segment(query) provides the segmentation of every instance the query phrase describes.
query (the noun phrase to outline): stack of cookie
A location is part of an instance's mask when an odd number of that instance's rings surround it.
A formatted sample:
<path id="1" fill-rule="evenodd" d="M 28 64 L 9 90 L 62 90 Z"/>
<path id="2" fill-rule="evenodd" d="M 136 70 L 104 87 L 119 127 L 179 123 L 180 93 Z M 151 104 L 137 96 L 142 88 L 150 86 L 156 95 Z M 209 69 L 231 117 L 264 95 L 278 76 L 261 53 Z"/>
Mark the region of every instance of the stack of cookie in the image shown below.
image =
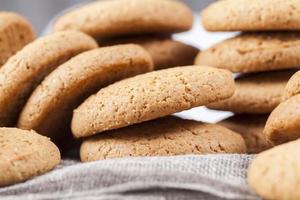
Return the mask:
<path id="1" fill-rule="evenodd" d="M 6 71 L 5 73 L 0 72 L 1 86 L 1 108 L 0 121 L 1 126 L 0 131 L 0 187 L 24 181 L 32 177 L 46 172 L 54 168 L 60 161 L 60 153 L 58 148 L 47 138 L 32 131 L 21 130 L 16 128 L 1 128 L 4 126 L 15 125 L 10 123 L 10 118 L 6 118 L 7 114 L 11 113 L 14 119 L 16 117 L 13 112 L 14 106 L 19 107 L 18 103 L 24 94 L 23 89 L 28 90 L 33 80 L 29 84 L 26 72 L 30 71 L 29 66 L 31 63 L 27 62 L 26 57 L 30 55 L 19 55 L 19 60 L 10 57 L 20 50 L 35 39 L 35 34 L 32 25 L 23 17 L 14 13 L 8 12 L 0 12 L 0 71 Z M 27 54 L 33 54 L 38 53 L 39 49 L 32 49 Z M 4 109 L 8 113 L 2 112 Z M 19 99 L 14 99 L 13 96 Z M 45 65 L 43 67 L 48 68 Z M 37 78 L 33 76 L 32 78 Z"/>
<path id="2" fill-rule="evenodd" d="M 58 18 L 54 25 L 54 31 L 71 30 L 78 30 L 90 35 L 96 39 L 101 46 L 132 43 L 141 45 L 150 53 L 153 59 L 155 69 L 161 69 L 178 66 L 192 65 L 195 57 L 197 55 L 198 49 L 194 47 L 175 40 L 171 39 L 171 34 L 186 31 L 192 27 L 193 21 L 193 15 L 191 10 L 184 4 L 176 0 L 165 0 L 161 1 L 145 0 L 114 0 L 110 1 L 99 1 L 73 10 Z"/>
<path id="3" fill-rule="evenodd" d="M 248 145 L 249 153 L 256 153 L 271 147 L 264 138 L 263 133 L 263 128 L 269 114 L 281 101 L 283 92 L 286 84 L 289 79 L 295 72 L 295 68 L 299 67 L 300 63 L 300 33 L 296 32 L 300 27 L 298 7 L 294 5 L 299 1 L 283 0 L 225 0 L 216 2 L 205 9 L 202 14 L 202 21 L 205 28 L 209 31 L 242 31 L 242 33 L 232 38 L 217 44 L 199 54 L 195 61 L 196 64 L 213 66 L 219 68 L 223 68 L 239 74 L 236 79 L 236 90 L 234 95 L 229 99 L 208 105 L 209 108 L 220 110 L 231 111 L 237 114 L 242 114 L 224 122 L 236 131 L 241 131 Z M 259 133 L 249 135 L 248 123 L 253 124 L 257 124 L 255 131 Z M 245 126 L 243 130 L 239 130 L 238 126 Z M 248 140 L 250 137 L 252 141 L 259 141 L 254 143 Z M 273 31 L 284 31 L 286 32 L 275 32 Z M 241 121 L 248 121 L 245 124 Z"/>
<path id="4" fill-rule="evenodd" d="M 31 25 L 23 18 L 11 13 L 0 14 L 0 31 L 1 61 L 4 63 L 0 69 L 0 126 L 21 128 L 0 128 L 0 170 L 8 172 L 0 175 L 0 186 L 20 182 L 53 169 L 60 161 L 60 151 L 46 136 L 63 147 L 70 143 L 71 128 L 75 138 L 85 138 L 81 148 L 81 160 L 86 161 L 131 156 L 153 156 L 216 153 L 246 153 L 245 140 L 237 133 L 219 125 L 202 123 L 168 116 L 176 112 L 226 99 L 232 96 L 235 88 L 232 73 L 226 70 L 203 66 L 185 66 L 151 72 L 159 59 L 165 61 L 176 54 L 167 54 L 166 58 L 159 54 L 155 58 L 154 53 L 136 44 L 125 44 L 99 48 L 97 42 L 92 36 L 103 37 L 143 33 L 173 33 L 189 29 L 192 21 L 190 10 L 184 5 L 176 1 L 167 0 L 159 1 L 143 1 L 143 4 L 136 0 L 101 1 L 81 9 L 84 15 L 70 14 L 75 23 L 63 26 L 67 30 L 59 31 L 35 40 Z M 101 17 L 90 12 L 91 8 L 97 8 L 95 13 L 104 13 Z M 93 26 L 91 19 L 100 21 L 101 26 Z M 84 29 L 78 29 L 76 23 L 80 21 Z M 172 60 L 173 64 L 182 64 L 177 58 Z M 13 46 L 9 46 L 13 41 L 19 41 Z M 68 19 L 69 13 L 61 19 Z M 129 4 L 124 10 L 124 2 Z"/>

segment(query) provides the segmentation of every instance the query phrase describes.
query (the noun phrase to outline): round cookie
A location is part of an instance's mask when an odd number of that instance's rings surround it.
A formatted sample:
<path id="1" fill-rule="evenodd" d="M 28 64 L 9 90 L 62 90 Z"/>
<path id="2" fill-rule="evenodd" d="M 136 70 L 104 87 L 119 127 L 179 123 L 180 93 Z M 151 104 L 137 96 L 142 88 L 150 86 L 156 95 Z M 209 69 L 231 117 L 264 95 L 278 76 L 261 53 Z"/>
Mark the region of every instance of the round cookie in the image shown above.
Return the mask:
<path id="1" fill-rule="evenodd" d="M 200 53 L 196 58 L 195 63 L 201 65 L 207 65 L 230 70 L 233 72 L 251 72 L 268 71 L 291 68 L 297 68 L 300 64 L 299 53 L 300 55 L 300 32 L 283 32 L 277 33 L 272 32 L 268 33 L 246 33 L 224 41 Z"/>
<path id="2" fill-rule="evenodd" d="M 9 59 L 0 69 L 0 126 L 12 126 L 16 123 L 18 115 L 30 94 L 34 89 L 43 79 L 48 74 L 58 66 L 74 56 L 84 51 L 92 49 L 97 47 L 97 43 L 89 36 L 83 33 L 72 31 L 67 31 L 63 32 L 60 32 L 40 38 L 27 45 L 20 51 Z"/>
<path id="3" fill-rule="evenodd" d="M 289 80 L 285 88 L 282 99 L 284 101 L 300 93 L 300 71 L 299 71 L 295 73 Z"/>
<path id="4" fill-rule="evenodd" d="M 300 116 L 300 95 L 296 95 L 283 102 L 277 107 L 276 107 L 270 115 L 268 119 L 264 130 L 264 134 L 265 134 L 267 138 L 275 144 L 279 144 L 300 138 L 300 122 L 299 124 Z"/>
<path id="5" fill-rule="evenodd" d="M 227 99 L 217 102 L 208 105 L 207 107 L 213 109 L 220 110 L 231 111 L 235 113 L 243 113 L 258 114 L 271 113 L 281 101 L 283 92 L 286 85 L 289 79 L 295 72 L 295 70 L 289 70 L 287 71 L 277 71 L 265 73 L 260 73 L 243 75 L 239 77 L 235 80 L 236 88 L 235 92 L 233 96 Z"/>
<path id="6" fill-rule="evenodd" d="M 193 15 L 191 10 L 184 4 L 176 0 L 165 0 L 161 1 L 145 0 L 112 0 L 110 1 L 98 1 L 73 10 L 60 17 L 56 22 L 54 26 L 54 31 L 69 30 L 78 30 L 86 33 L 96 38 L 105 38 L 125 35 L 151 33 L 172 33 L 186 31 L 192 27 L 193 21 Z"/>
<path id="7" fill-rule="evenodd" d="M 186 120 L 174 117 L 166 117 L 155 120 L 107 132 L 106 134 L 102 134 L 90 137 L 83 142 L 81 146 L 80 153 L 81 160 L 85 162 L 113 158 L 145 156 L 169 156 L 191 154 L 231 153 L 246 153 L 246 146 L 244 141 L 240 135 L 228 129 L 218 125 L 202 123 L 196 121 Z"/>
<path id="8" fill-rule="evenodd" d="M 224 1 L 218 1 L 212 4 L 205 9 L 202 13 L 201 19 L 204 26 L 206 30 L 211 31 L 263 31 L 286 30 L 300 30 L 300 0 L 228 0 Z"/>
<path id="9" fill-rule="evenodd" d="M 0 187 L 10 185 L 15 183 L 22 182 L 35 176 L 42 174 L 51 170 L 60 163 L 60 153 L 57 147 L 46 137 L 40 135 L 33 131 L 29 131 L 13 128 L 0 128 Z"/>
<path id="10" fill-rule="evenodd" d="M 11 12 L 0 12 L 0 68 L 8 59 L 8 58 L 15 54 L 15 53 L 21 49 L 35 38 L 35 34 L 31 25 L 28 21 L 21 16 Z"/>
<path id="11" fill-rule="evenodd" d="M 234 83 L 232 74 L 228 71 L 202 66 L 187 66 L 185 67 L 179 67 L 156 71 L 141 75 L 118 82 L 100 90 L 100 91 L 83 102 L 74 112 L 71 126 L 74 137 L 84 137 L 108 130 L 115 129 L 161 117 L 174 113 L 230 97 L 234 91 Z"/>
<path id="12" fill-rule="evenodd" d="M 247 147 L 247 153 L 259 153 L 263 151 L 272 147 L 273 145 L 266 139 L 264 133 L 263 135 L 263 130 L 266 122 L 267 120 L 267 115 L 248 115 L 242 114 L 244 115 L 235 115 L 220 122 L 218 124 L 230 129 L 240 134 L 244 139 L 246 143 Z"/>
<path id="13" fill-rule="evenodd" d="M 154 63 L 155 70 L 168 68 L 178 66 L 183 66 L 192 65 L 195 59 L 195 58 L 199 51 L 198 49 L 194 47 L 172 39 L 170 37 L 162 36 L 155 36 L 139 36 L 123 38 L 116 39 L 106 42 L 106 45 L 117 44 L 123 44 L 130 43 L 137 44 L 142 46 L 149 52 L 153 59 Z"/>
<path id="14" fill-rule="evenodd" d="M 153 70 L 153 63 L 151 57 L 148 52 L 138 45 L 129 44 L 101 48 L 88 51 L 80 54 L 74 57 L 60 66 L 47 76 L 39 86 L 34 91 L 22 111 L 18 123 L 18 127 L 24 129 L 33 129 L 42 134 L 50 137 L 56 139 L 63 136 L 62 133 L 69 132 L 73 109 L 74 109 L 86 98 L 100 89 L 112 83 L 125 78 Z"/>
<path id="15" fill-rule="evenodd" d="M 300 140 L 291 142 L 277 146 L 258 155 L 252 162 L 249 168 L 248 175 L 248 182 L 252 189 L 265 199 L 284 200 L 282 199 L 291 200 L 295 200 L 300 199 L 300 193 L 299 189 L 300 175 L 299 168 L 300 170 L 300 162 L 299 158 L 300 152 Z"/>

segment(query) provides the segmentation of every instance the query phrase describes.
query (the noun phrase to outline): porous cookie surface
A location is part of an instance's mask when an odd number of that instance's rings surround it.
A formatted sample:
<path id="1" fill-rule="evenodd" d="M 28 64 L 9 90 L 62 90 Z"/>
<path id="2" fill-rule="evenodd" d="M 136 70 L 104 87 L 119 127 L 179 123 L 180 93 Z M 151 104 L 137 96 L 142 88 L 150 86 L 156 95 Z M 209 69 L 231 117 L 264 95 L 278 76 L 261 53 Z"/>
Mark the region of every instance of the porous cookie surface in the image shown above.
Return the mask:
<path id="1" fill-rule="evenodd" d="M 286 71 L 277 71 L 265 73 L 260 73 L 245 75 L 240 77 L 235 80 L 236 88 L 235 92 L 233 96 L 227 99 L 207 105 L 208 108 L 220 110 L 231 111 L 235 113 L 247 113 L 256 114 L 271 113 L 275 108 L 281 101 L 283 92 L 286 84 L 295 71 L 296 70 L 288 70 Z"/>
<path id="2" fill-rule="evenodd" d="M 212 4 L 205 9 L 202 13 L 202 22 L 205 28 L 210 31 L 263 31 L 286 30 L 300 30 L 300 0 L 226 0 L 222 1 L 218 1 Z"/>
<path id="3" fill-rule="evenodd" d="M 300 160 L 298 159 L 300 154 L 300 140 L 298 140 L 275 147 L 260 154 L 253 160 L 248 172 L 248 183 L 259 195 L 265 199 L 284 200 L 282 199 L 291 200 L 295 200 L 300 199 L 299 183 L 300 179 Z"/>
<path id="4" fill-rule="evenodd" d="M 287 99 L 300 93 L 300 71 L 299 71 L 295 73 L 289 80 L 286 86 L 283 94 L 282 101 L 287 100 Z"/>
<path id="5" fill-rule="evenodd" d="M 195 58 L 199 51 L 198 49 L 194 47 L 172 39 L 170 37 L 156 36 L 134 36 L 136 37 L 131 37 L 116 39 L 107 42 L 107 45 L 114 44 L 121 44 L 132 43 L 140 45 L 144 47 L 151 55 L 153 59 L 155 69 L 163 69 L 178 66 L 183 66 L 192 65 L 195 59 Z M 100 44 L 101 46 L 101 41 Z"/>
<path id="6" fill-rule="evenodd" d="M 9 59 L 7 63 L 0 68 L 0 126 L 11 126 L 16 123 L 18 115 L 30 94 L 34 89 L 42 80 L 43 78 L 58 66 L 72 57 L 84 51 L 98 47 L 96 43 L 90 36 L 79 32 L 71 31 L 66 31 L 64 32 L 60 32 L 40 38 L 29 44 L 16 54 Z"/>
<path id="7" fill-rule="evenodd" d="M 185 120 L 174 117 L 167 117 L 111 131 L 104 134 L 93 136 L 85 140 L 81 146 L 80 154 L 82 161 L 88 161 L 135 156 L 166 156 L 190 154 L 226 153 L 246 153 L 246 148 L 245 143 L 241 136 L 234 132 L 224 127 L 213 124 L 208 124 L 189 120 Z"/>
<path id="8" fill-rule="evenodd" d="M 244 114 L 242 115 L 235 115 L 220 122 L 218 124 L 228 128 L 240 134 L 244 139 L 246 143 L 247 147 L 247 153 L 258 153 L 267 149 L 271 148 L 273 145 L 266 139 L 264 133 L 263 135 L 263 130 L 268 116 L 266 115 L 248 115 Z"/>
<path id="9" fill-rule="evenodd" d="M 35 37 L 35 34 L 31 25 L 28 21 L 21 16 L 18 15 L 14 13 L 8 12 L 0 12 L 0 68 L 8 59 L 8 58 L 15 54 L 16 52 L 22 48 L 28 43 L 32 41 Z"/>
<path id="10" fill-rule="evenodd" d="M 232 75 L 229 71 L 216 69 L 211 67 L 199 66 L 188 66 L 184 67 L 179 67 L 156 71 L 141 75 L 118 82 L 100 90 L 99 92 L 85 100 L 74 112 L 72 122 L 72 131 L 75 137 L 82 137 L 113 129 L 124 127 L 133 124 L 153 119 L 209 103 L 230 97 L 234 91 L 234 83 Z"/>
<path id="11" fill-rule="evenodd" d="M 96 49 L 85 52 L 74 57 L 60 66 L 47 76 L 41 84 L 34 91 L 24 107 L 19 119 L 18 126 L 23 129 L 32 129 L 37 131 L 54 139 L 62 136 L 64 132 L 70 132 L 65 130 L 70 130 L 70 125 L 73 109 L 77 107 L 82 101 L 90 95 L 98 91 L 99 89 L 124 78 L 147 72 L 153 70 L 153 64 L 152 59 L 148 52 L 138 45 L 128 44 L 130 45 L 120 45 Z"/>
<path id="12" fill-rule="evenodd" d="M 103 38 L 123 35 L 147 33 L 169 33 L 185 31 L 192 27 L 193 19 L 192 11 L 185 5 L 176 0 L 162 0 L 157 1 L 149 0 L 113 0 L 109 1 L 100 1 L 92 3 L 69 12 L 64 15 L 57 20 L 54 26 L 55 31 L 66 30 L 79 30 L 98 38 Z"/>
<path id="13" fill-rule="evenodd" d="M 40 135 L 33 131 L 29 131 L 13 128 L 0 128 L 0 186 L 5 186 L 24 181 L 35 176 L 46 172 L 54 168 L 60 161 L 60 153 L 57 147 L 46 137 Z"/>
<path id="14" fill-rule="evenodd" d="M 214 66 L 214 67 L 223 68 L 236 72 L 254 72 L 275 70 L 299 67 L 300 63 L 299 55 L 300 53 L 300 33 L 296 32 L 275 32 L 271 33 L 246 33 L 224 41 L 200 53 L 196 58 L 195 64 Z"/>
<path id="15" fill-rule="evenodd" d="M 296 95 L 278 105 L 273 111 L 270 115 L 267 121 L 264 131 L 264 133 L 269 140 L 276 144 L 278 144 L 297 139 L 300 137 L 300 122 L 299 124 L 300 116 L 300 95 Z"/>

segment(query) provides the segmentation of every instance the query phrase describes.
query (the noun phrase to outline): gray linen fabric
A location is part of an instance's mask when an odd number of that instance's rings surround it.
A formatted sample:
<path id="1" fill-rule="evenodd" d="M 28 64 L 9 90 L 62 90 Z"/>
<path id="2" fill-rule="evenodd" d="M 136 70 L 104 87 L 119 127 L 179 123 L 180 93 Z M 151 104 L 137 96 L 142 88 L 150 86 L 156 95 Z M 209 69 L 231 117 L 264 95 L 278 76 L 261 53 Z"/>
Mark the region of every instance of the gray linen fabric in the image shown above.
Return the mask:
<path id="1" fill-rule="evenodd" d="M 222 154 L 216 155 L 193 155 L 166 157 L 146 157 L 115 159 L 86 163 L 82 163 L 72 160 L 63 160 L 61 164 L 54 170 L 48 173 L 22 183 L 7 187 L 0 188 L 0 198 L 11 200 L 20 199 L 85 199 L 145 199 L 149 200 L 156 199 L 192 199 L 259 199 L 248 187 L 246 181 L 246 173 L 249 163 L 253 157 L 252 155 Z"/>

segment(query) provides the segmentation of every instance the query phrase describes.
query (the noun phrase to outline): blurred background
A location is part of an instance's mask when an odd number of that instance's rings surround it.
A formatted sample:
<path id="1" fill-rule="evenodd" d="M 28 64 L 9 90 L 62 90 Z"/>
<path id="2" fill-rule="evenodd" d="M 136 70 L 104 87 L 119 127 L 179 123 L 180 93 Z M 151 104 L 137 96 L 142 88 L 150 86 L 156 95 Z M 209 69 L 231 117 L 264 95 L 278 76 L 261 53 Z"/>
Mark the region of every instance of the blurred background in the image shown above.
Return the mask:
<path id="1" fill-rule="evenodd" d="M 93 0 L 0 0 L 0 10 L 13 11 L 21 14 L 29 19 L 36 29 L 37 33 L 41 33 L 51 19 L 59 13 L 64 10 L 74 5 L 87 2 L 91 2 Z M 199 12 L 203 8 L 209 4 L 213 0 L 181 0 L 192 8 L 195 12 Z"/>

